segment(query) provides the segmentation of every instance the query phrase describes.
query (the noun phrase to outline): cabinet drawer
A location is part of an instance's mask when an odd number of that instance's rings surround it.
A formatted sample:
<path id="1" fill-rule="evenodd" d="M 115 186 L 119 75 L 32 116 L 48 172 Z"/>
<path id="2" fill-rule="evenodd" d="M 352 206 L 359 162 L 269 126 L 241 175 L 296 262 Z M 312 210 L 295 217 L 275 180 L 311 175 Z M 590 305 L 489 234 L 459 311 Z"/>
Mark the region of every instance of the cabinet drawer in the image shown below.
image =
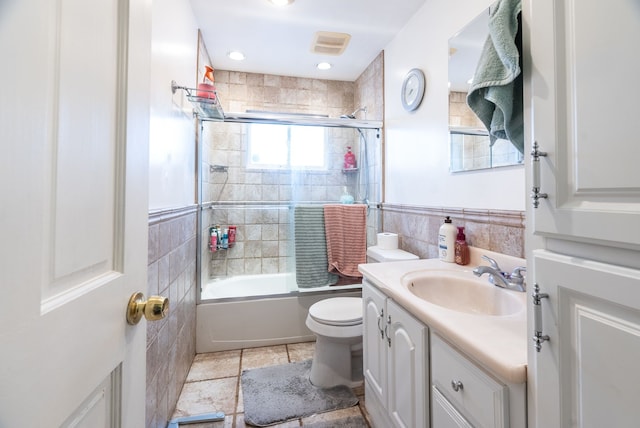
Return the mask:
<path id="1" fill-rule="evenodd" d="M 505 428 L 509 426 L 508 404 L 508 388 L 497 381 L 433 333 L 431 337 L 432 379 L 433 385 L 456 407 L 459 412 L 471 422 L 474 426 L 488 428 L 492 427 Z"/>
<path id="2" fill-rule="evenodd" d="M 434 385 L 432 388 L 432 414 L 433 428 L 474 428 L 442 394 Z"/>

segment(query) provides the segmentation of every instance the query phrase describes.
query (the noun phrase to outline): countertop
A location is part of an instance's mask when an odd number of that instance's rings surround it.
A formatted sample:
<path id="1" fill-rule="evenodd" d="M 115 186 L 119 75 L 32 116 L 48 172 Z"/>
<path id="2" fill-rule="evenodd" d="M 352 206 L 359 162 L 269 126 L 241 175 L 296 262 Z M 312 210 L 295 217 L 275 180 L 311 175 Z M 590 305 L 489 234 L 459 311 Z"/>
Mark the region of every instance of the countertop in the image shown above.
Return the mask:
<path id="1" fill-rule="evenodd" d="M 359 265 L 359 269 L 367 280 L 439 335 L 448 341 L 469 357 L 505 381 L 513 383 L 526 383 L 527 353 L 528 336 L 527 331 L 526 293 L 503 289 L 499 291 L 512 294 L 523 302 L 523 309 L 513 315 L 495 316 L 468 314 L 448 309 L 425 301 L 415 296 L 402 285 L 401 278 L 407 273 L 426 269 L 466 271 L 472 276 L 472 269 L 479 265 L 488 263 L 479 259 L 479 254 L 487 254 L 499 261 L 501 267 L 506 271 L 510 271 L 516 266 L 525 266 L 525 261 L 521 259 L 473 249 L 470 264 L 466 266 L 461 266 L 436 259 L 364 264 Z M 481 278 L 487 279 L 486 275 Z"/>

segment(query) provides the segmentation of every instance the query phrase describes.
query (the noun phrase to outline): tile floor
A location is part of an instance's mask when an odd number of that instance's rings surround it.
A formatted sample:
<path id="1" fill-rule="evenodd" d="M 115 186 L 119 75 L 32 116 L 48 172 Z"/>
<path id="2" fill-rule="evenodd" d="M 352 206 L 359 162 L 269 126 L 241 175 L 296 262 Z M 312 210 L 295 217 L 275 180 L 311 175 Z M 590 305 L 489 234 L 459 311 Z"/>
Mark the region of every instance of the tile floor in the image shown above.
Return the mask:
<path id="1" fill-rule="evenodd" d="M 242 370 L 305 360 L 313 357 L 315 341 L 301 343 L 201 354 L 196 355 L 178 401 L 173 417 L 185 416 L 222 411 L 226 416 L 224 421 L 208 423 L 183 425 L 192 428 L 240 428 L 251 427 L 244 423 L 242 392 L 240 386 L 240 375 Z M 290 428 L 316 424 L 332 427 L 350 428 L 338 421 L 343 418 L 362 416 L 369 425 L 368 416 L 364 407 L 364 388 L 360 387 L 354 390 L 359 399 L 359 404 L 353 407 L 336 411 L 324 413 L 272 426 L 276 428 Z"/>

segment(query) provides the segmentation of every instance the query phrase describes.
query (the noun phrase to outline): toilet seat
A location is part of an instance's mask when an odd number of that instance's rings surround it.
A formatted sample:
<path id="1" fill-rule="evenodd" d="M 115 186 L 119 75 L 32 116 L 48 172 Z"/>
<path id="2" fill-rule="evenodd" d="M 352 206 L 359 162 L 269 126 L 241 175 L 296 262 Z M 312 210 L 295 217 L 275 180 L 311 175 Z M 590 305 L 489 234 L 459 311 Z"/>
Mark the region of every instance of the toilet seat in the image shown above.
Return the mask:
<path id="1" fill-rule="evenodd" d="M 309 316 L 318 323 L 333 326 L 353 326 L 362 324 L 362 299 L 357 297 L 339 297 L 322 300 L 312 305 L 309 309 Z"/>

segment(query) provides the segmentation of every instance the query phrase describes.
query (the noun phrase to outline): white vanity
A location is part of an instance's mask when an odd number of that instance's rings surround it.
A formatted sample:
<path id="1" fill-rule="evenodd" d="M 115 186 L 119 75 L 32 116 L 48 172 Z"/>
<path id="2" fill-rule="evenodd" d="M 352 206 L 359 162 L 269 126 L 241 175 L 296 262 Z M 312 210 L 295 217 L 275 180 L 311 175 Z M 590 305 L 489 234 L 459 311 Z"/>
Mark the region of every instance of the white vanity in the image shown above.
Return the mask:
<path id="1" fill-rule="evenodd" d="M 471 272 L 475 266 L 488 264 L 479 257 L 484 253 L 497 260 L 503 270 L 509 271 L 524 264 L 524 260 L 473 248 L 471 252 L 471 263 L 467 266 L 460 266 L 435 259 L 360 265 L 365 279 L 363 283 L 364 320 L 364 367 L 366 406 L 375 427 L 437 428 L 448 427 L 525 427 L 527 423 L 526 412 L 526 370 L 527 360 L 526 293 L 499 288 L 489 283 L 487 276 L 477 277 Z"/>

